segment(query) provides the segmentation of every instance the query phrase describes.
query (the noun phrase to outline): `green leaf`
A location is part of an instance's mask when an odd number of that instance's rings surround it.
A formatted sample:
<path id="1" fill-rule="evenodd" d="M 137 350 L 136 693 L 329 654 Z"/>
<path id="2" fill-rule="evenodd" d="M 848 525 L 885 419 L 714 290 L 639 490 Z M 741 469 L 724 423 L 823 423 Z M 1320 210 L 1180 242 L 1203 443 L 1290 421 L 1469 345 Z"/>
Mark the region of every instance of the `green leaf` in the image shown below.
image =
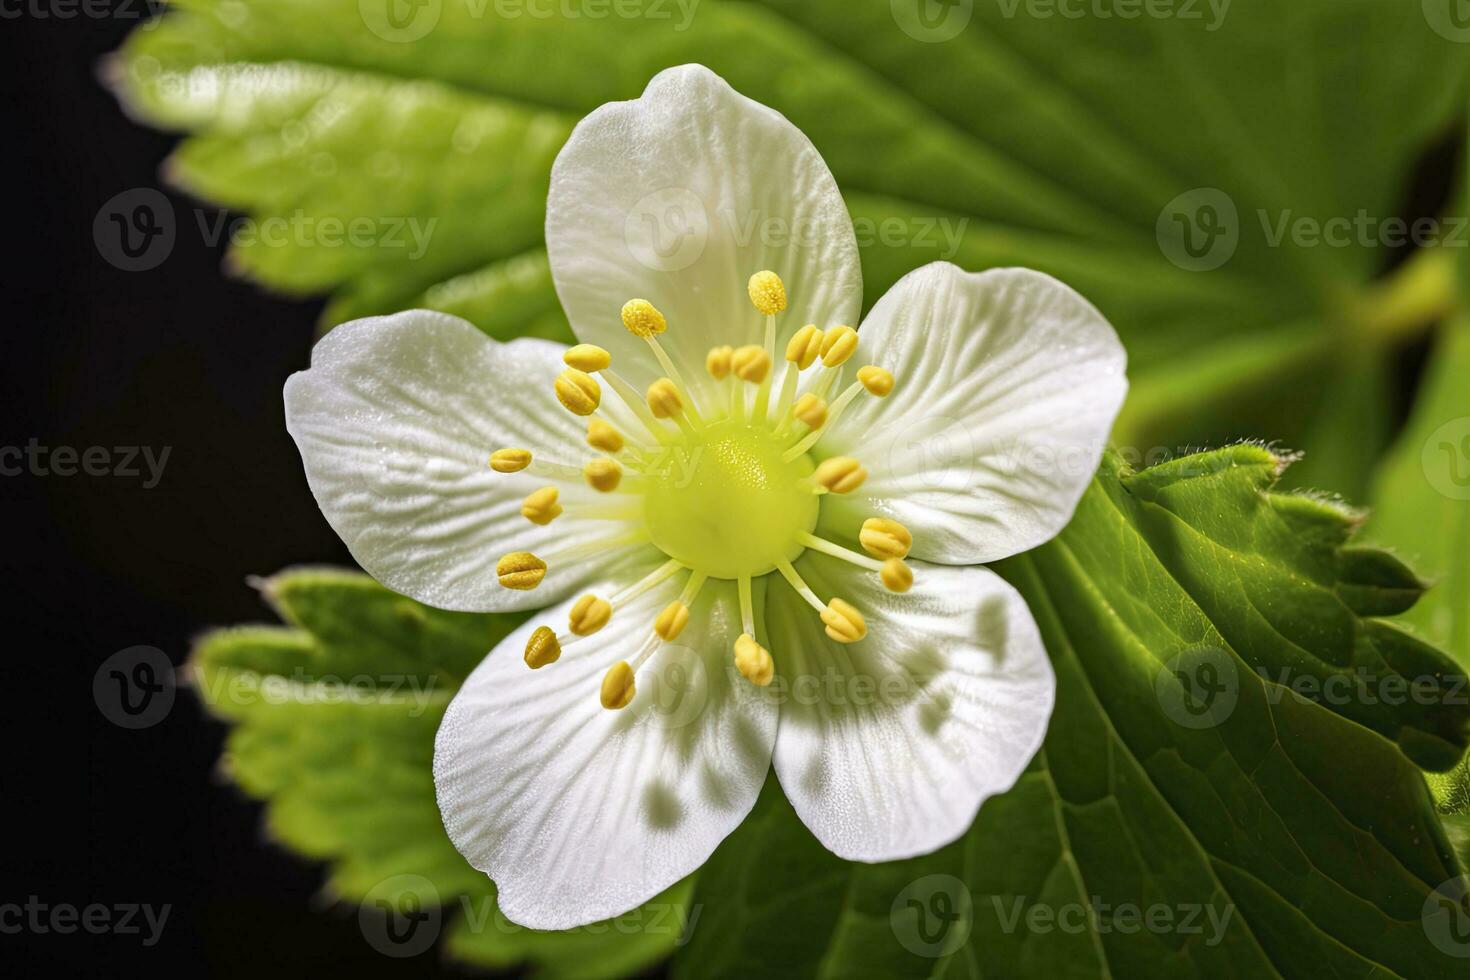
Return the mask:
<path id="1" fill-rule="evenodd" d="M 1470 668 L 1470 383 L 1470 318 L 1460 317 L 1440 332 L 1410 422 L 1377 474 L 1373 496 L 1374 508 L 1365 533 L 1369 539 L 1397 550 L 1436 586 L 1403 618 L 1430 641 L 1442 646 Z"/>
<path id="2" fill-rule="evenodd" d="M 645 969 L 669 955 L 689 927 L 691 880 L 618 919 L 565 933 L 535 932 L 511 924 L 497 911 L 490 879 L 467 863 L 446 837 L 436 802 L 432 774 L 433 740 L 444 711 L 465 676 L 522 617 L 442 611 L 397 595 L 357 572 L 321 568 L 290 570 L 256 584 L 288 626 L 250 626 L 214 631 L 199 640 L 187 672 L 202 703 L 231 726 L 220 768 L 248 795 L 266 801 L 266 828 L 271 837 L 291 850 L 329 865 L 328 890 L 336 899 L 364 903 L 410 890 L 425 904 L 440 903 L 447 928 L 443 941 L 450 955 L 470 963 L 506 969 L 528 962 L 546 977 L 618 977 Z"/>
<path id="3" fill-rule="evenodd" d="M 1191 5 L 1194 17 L 1068 17 L 1046 4 L 966 3 L 922 7 L 963 27 L 941 43 L 913 15 L 919 0 L 855 4 L 847 0 L 571 1 L 540 17 L 527 5 L 455 0 L 416 5 L 407 24 L 386 21 L 381 3 L 353 0 L 188 0 L 130 38 L 108 71 L 127 108 L 149 122 L 189 132 L 168 171 L 184 188 L 260 219 L 298 220 L 309 230 L 269 240 L 248 235 L 232 249 L 230 266 L 278 289 L 332 294 L 324 322 L 422 304 L 465 314 L 493 334 L 566 335 L 540 250 L 549 163 L 576 119 L 605 101 L 635 97 L 658 70 L 691 60 L 709 65 L 743 92 L 784 112 L 814 140 L 837 176 L 859 226 L 869 303 L 908 269 L 944 257 L 974 269 L 1017 263 L 1054 273 L 1093 299 L 1118 327 L 1129 349 L 1133 389 L 1117 438 L 1140 453 L 1265 436 L 1312 451 L 1297 479 L 1359 493 L 1387 439 L 1385 349 L 1428 328 L 1451 302 L 1441 255 L 1431 248 L 1382 281 L 1390 256 L 1379 222 L 1402 215 L 1418 160 L 1463 118 L 1470 59 L 1405 0 L 1309 0 Z M 1182 235 L 1204 233 L 1202 205 L 1223 195 L 1234 215 L 1211 240 L 1229 257 L 1215 270 L 1193 272 Z M 1362 214 L 1375 225 L 1330 245 L 1296 233 Z M 368 219 L 366 245 L 324 241 L 318 221 Z M 423 248 L 391 224 L 416 219 Z"/>
<path id="4" fill-rule="evenodd" d="M 1111 455 L 1064 533 L 1047 545 L 999 565 L 1036 615 L 1058 676 L 1057 703 L 1044 747 L 1013 790 L 986 803 L 969 833 L 934 856 L 883 865 L 848 865 L 827 854 L 802 827 L 773 784 L 750 819 L 702 869 L 695 900 L 703 906 L 701 929 L 677 960 L 676 976 L 810 975 L 1181 976 L 1231 975 L 1456 976 L 1460 964 L 1430 943 L 1420 916 L 1433 891 L 1462 873 L 1416 762 L 1444 770 L 1456 764 L 1470 737 L 1462 674 L 1444 654 L 1408 638 L 1378 614 L 1410 605 L 1418 581 L 1390 556 L 1348 543 L 1361 516 L 1337 502 L 1274 489 L 1287 459 L 1256 445 L 1238 445 L 1135 472 Z M 1417 680 L 1431 696 L 1386 705 L 1380 695 Z"/>

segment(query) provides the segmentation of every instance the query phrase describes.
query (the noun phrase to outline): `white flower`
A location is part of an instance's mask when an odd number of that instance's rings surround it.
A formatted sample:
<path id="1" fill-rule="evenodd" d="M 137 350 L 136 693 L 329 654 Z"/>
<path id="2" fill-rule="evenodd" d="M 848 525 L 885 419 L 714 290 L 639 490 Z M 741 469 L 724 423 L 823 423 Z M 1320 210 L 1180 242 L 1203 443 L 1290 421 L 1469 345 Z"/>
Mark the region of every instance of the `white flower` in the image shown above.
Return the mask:
<path id="1" fill-rule="evenodd" d="M 362 566 L 387 586 L 436 606 L 462 610 L 542 610 L 483 660 L 450 705 L 437 736 L 434 777 L 447 832 L 469 861 L 495 879 L 503 913 L 529 928 L 561 929 L 624 913 L 699 867 L 751 809 L 772 762 L 784 792 L 816 837 L 842 858 L 873 862 L 927 853 L 964 833 L 984 800 L 1011 787 L 1043 740 L 1055 681 L 1025 601 L 982 564 L 1038 546 L 1063 528 L 1091 477 L 1126 389 L 1124 352 L 1106 320 L 1075 292 L 1042 274 L 1006 268 L 973 275 L 939 262 L 905 276 L 852 332 L 863 296 L 856 236 L 832 176 L 811 143 L 779 114 L 741 96 L 702 66 L 664 71 L 637 101 L 602 106 L 578 125 L 553 169 L 546 233 L 556 289 L 582 345 L 570 349 L 536 338 L 497 343 L 458 318 L 418 310 L 335 328 L 285 387 L 288 421 L 319 505 Z"/>

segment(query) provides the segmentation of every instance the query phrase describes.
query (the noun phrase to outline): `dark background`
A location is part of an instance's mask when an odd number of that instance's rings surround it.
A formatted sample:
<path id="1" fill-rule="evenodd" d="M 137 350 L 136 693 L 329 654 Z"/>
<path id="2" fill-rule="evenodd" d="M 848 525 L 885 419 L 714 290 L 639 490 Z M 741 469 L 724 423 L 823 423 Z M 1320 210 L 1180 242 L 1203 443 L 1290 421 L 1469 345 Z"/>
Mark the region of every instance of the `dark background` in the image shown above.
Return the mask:
<path id="1" fill-rule="evenodd" d="M 109 197 L 131 188 L 162 187 L 158 169 L 176 138 L 133 124 L 97 80 L 99 60 L 138 25 L 139 0 L 105 18 L 37 16 L 29 0 L 4 0 L 0 8 L 0 65 L 4 65 L 4 284 L 0 355 L 4 388 L 0 446 L 145 446 L 172 449 L 158 486 L 144 490 L 145 476 L 0 476 L 1 556 L 7 648 L 3 658 L 5 755 L 0 767 L 0 794 L 7 817 L 0 847 L 0 903 L 172 905 L 160 942 L 145 949 L 142 935 L 0 934 L 0 972 L 10 975 L 131 976 L 163 970 L 188 976 L 421 976 L 449 970 L 434 951 L 410 960 L 389 959 L 365 943 L 352 905 L 336 907 L 320 895 L 321 869 L 263 841 L 260 808 L 215 775 L 224 727 L 205 718 L 188 691 L 180 691 L 164 721 L 133 732 L 109 723 L 92 699 L 92 676 L 109 655 L 136 644 L 158 647 L 178 665 L 198 633 L 211 626 L 274 619 L 245 580 L 296 563 L 351 562 L 314 505 L 283 422 L 281 387 L 288 374 L 306 365 L 318 304 L 274 297 L 222 274 L 222 248 L 205 243 L 195 212 L 212 222 L 218 211 L 171 191 L 177 239 L 168 258 L 151 271 L 123 272 L 104 259 L 93 239 L 93 220 Z"/>

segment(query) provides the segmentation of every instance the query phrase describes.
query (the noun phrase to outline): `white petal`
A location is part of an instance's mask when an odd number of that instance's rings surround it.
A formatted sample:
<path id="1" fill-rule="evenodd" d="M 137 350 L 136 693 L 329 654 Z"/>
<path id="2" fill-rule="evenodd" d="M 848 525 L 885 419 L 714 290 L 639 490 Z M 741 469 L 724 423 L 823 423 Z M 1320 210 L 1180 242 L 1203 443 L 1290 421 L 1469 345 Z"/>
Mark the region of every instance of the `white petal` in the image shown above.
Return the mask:
<path id="1" fill-rule="evenodd" d="M 593 573 L 606 575 L 608 562 L 623 561 L 626 544 L 597 559 L 554 560 L 558 548 L 626 535 L 630 528 L 612 521 L 579 521 L 569 512 L 543 528 L 520 516 L 521 499 L 539 486 L 558 485 L 564 507 L 594 498 L 574 467 L 563 480 L 491 471 L 487 461 L 494 450 L 507 447 L 529 448 L 538 458 L 575 465 L 590 457 L 581 423 L 558 404 L 552 382 L 561 367 L 562 345 L 534 338 L 499 344 L 465 321 L 439 313 L 417 310 L 341 324 L 314 347 L 311 368 L 290 377 L 285 387 L 287 426 L 301 452 L 309 485 L 321 509 L 360 565 L 387 587 L 442 608 L 489 611 L 531 608 L 557 601 Z M 538 589 L 522 592 L 501 587 L 494 569 L 499 556 L 528 550 L 548 561 L 549 571 Z"/>
<path id="2" fill-rule="evenodd" d="M 768 770 L 777 709 L 726 668 L 740 625 L 732 584 L 708 581 L 682 634 L 638 669 L 635 700 L 623 710 L 602 709 L 598 698 L 603 675 L 617 660 L 631 660 L 659 610 L 679 593 L 679 577 L 616 612 L 603 631 L 565 645 L 560 661 L 532 672 L 522 661 L 524 644 L 537 623 L 565 624 L 567 604 L 524 625 L 499 645 L 473 673 L 449 707 L 436 738 L 434 772 L 438 801 L 450 838 L 471 864 L 489 874 L 497 885 L 499 906 L 510 920 L 535 929 L 567 929 L 621 914 L 639 905 L 698 868 L 752 808 Z"/>
<path id="3" fill-rule="evenodd" d="M 1010 789 L 1043 741 L 1053 703 L 1055 680 L 1034 621 L 1020 594 L 988 569 L 913 563 L 916 583 L 906 595 L 886 593 L 872 574 L 810 552 L 796 564 L 819 597 L 843 596 L 865 614 L 869 635 L 853 645 L 836 644 L 825 636 L 815 611 L 782 583 L 770 588 L 766 619 L 784 690 L 774 763 L 781 785 L 800 817 L 827 848 L 844 859 L 875 862 L 929 853 L 964 834 L 985 799 Z"/>
<path id="4" fill-rule="evenodd" d="M 781 338 L 810 322 L 823 326 L 854 323 L 862 305 L 861 273 L 854 230 L 833 176 L 810 141 L 782 115 L 735 92 L 725 81 L 702 66 L 688 65 L 659 73 L 638 100 L 604 105 L 579 122 L 552 171 L 546 231 L 550 262 L 559 296 L 578 338 L 610 349 L 627 376 L 646 384 L 658 370 L 643 341 L 629 335 L 620 323 L 620 307 L 631 297 L 647 298 L 668 317 L 669 330 L 659 338 L 694 385 L 703 385 L 705 356 L 710 346 L 760 343 L 766 325 L 747 297 L 748 277 L 770 268 L 785 280 L 790 306 L 777 320 Z"/>
<path id="5" fill-rule="evenodd" d="M 913 532 L 915 557 L 953 564 L 989 562 L 1033 548 L 1054 536 L 1067 523 L 1094 473 L 1127 390 L 1125 353 L 1110 323 L 1079 294 L 1051 277 L 1024 269 L 999 269 L 971 275 L 948 263 L 934 263 L 908 274 L 877 303 L 860 329 L 859 363 L 876 363 L 893 371 L 897 388 L 884 400 L 862 395 L 819 444 L 822 455 L 852 455 L 865 463 L 871 475 L 857 493 L 823 504 L 823 527 L 853 537 L 864 518 L 879 514 L 898 520 Z"/>

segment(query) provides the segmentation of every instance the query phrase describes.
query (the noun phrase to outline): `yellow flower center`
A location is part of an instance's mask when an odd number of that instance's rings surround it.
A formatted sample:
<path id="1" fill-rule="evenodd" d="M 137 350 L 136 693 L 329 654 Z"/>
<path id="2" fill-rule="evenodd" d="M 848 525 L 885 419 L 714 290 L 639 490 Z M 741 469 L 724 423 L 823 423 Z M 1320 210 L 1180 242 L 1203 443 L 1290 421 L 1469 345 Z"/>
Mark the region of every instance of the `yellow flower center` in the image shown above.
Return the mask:
<path id="1" fill-rule="evenodd" d="M 905 561 L 912 539 L 905 527 L 889 519 L 871 518 L 858 539 L 866 555 L 816 536 L 822 495 L 853 493 L 867 480 L 868 470 L 854 457 L 834 456 L 815 463 L 810 453 L 856 396 L 886 397 L 896 385 L 892 373 L 876 365 L 863 366 L 845 389 L 838 384 L 859 343 L 852 327 L 804 325 L 777 351 L 775 318 L 787 308 L 786 288 L 775 272 L 762 271 L 749 278 L 751 303 L 765 319 L 765 344 L 715 347 L 703 365 L 723 393 L 714 404 L 702 404 L 656 338 L 669 328 L 664 316 L 648 299 L 630 299 L 620 311 L 625 328 L 645 341 L 665 375 L 650 382 L 643 394 L 612 370 L 609 352 L 592 345 L 581 344 L 566 353 L 567 369 L 556 379 L 555 396 L 568 411 L 588 419 L 587 444 L 601 453 L 581 466 L 585 483 L 603 494 L 641 497 L 628 539 L 648 541 L 669 559 L 643 579 L 606 599 L 585 594 L 572 606 L 566 632 L 539 627 L 528 642 L 524 660 L 534 669 L 556 662 L 564 645 L 595 635 L 627 603 L 674 576 L 688 572 L 680 597 L 661 610 L 637 654 L 610 667 L 600 690 L 601 703 L 610 710 L 626 707 L 636 696 L 635 672 L 661 645 L 678 637 L 705 582 L 710 578 L 736 581 L 743 629 L 732 650 L 733 665 L 751 683 L 764 687 L 774 676 L 775 658 L 755 639 L 752 581 L 775 571 L 817 612 L 828 637 L 840 643 L 860 643 L 868 633 L 862 612 L 839 596 L 822 601 L 791 564 L 809 547 L 874 573 L 891 592 L 906 592 L 914 579 Z M 549 562 L 526 551 L 504 556 L 496 570 L 506 588 L 533 589 L 544 579 Z M 499 473 L 524 472 L 564 477 L 569 465 L 541 463 L 528 449 L 496 449 L 489 465 Z M 526 519 L 544 527 L 563 514 L 556 488 L 548 485 L 529 494 L 521 509 Z M 601 410 L 604 384 L 637 416 L 643 431 L 620 432 Z M 799 398 L 800 376 L 810 368 L 815 375 Z M 784 372 L 774 368 L 784 352 Z"/>
<path id="2" fill-rule="evenodd" d="M 712 578 L 735 580 L 769 574 L 783 561 L 792 562 L 805 549 L 799 537 L 815 530 L 820 504 L 809 480 L 815 466 L 805 453 L 790 461 L 781 458 L 791 439 L 781 440 L 769 429 L 727 418 L 666 449 L 644 490 L 643 517 L 654 545 L 671 558 Z"/>

